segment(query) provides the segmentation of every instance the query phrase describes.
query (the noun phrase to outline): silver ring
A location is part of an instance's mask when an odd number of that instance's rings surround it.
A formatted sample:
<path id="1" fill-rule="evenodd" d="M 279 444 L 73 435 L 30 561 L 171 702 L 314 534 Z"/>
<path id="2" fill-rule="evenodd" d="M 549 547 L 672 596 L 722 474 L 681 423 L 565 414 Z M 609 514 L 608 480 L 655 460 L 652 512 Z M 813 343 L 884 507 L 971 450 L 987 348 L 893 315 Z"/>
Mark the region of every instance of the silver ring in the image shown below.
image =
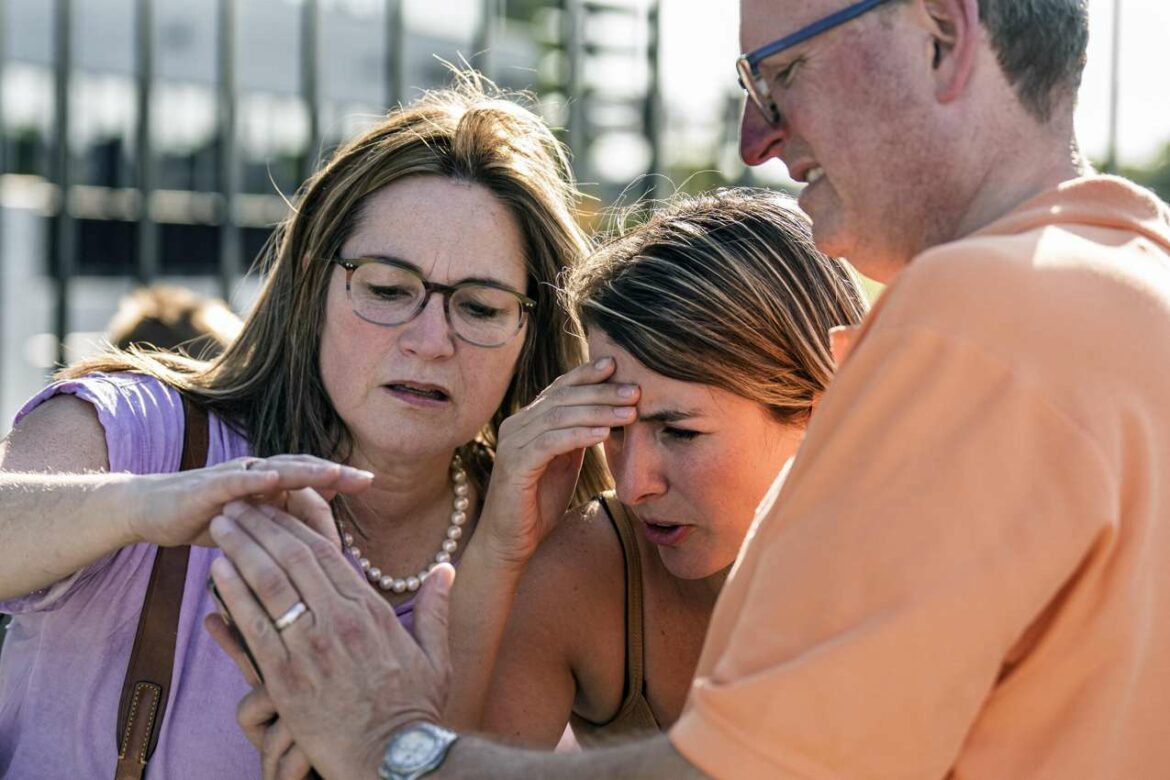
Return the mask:
<path id="1" fill-rule="evenodd" d="M 309 611 L 303 601 L 298 601 L 293 605 L 284 613 L 274 621 L 274 625 L 277 631 L 281 632 L 290 626 L 301 617 Z"/>

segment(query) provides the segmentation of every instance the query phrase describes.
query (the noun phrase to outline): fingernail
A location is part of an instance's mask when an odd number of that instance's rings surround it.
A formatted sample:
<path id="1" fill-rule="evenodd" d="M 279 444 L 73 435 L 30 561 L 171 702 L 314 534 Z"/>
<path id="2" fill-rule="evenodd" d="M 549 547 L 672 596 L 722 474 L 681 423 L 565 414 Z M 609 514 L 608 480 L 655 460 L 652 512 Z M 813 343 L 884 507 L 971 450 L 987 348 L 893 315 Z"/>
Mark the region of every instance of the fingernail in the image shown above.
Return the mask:
<path id="1" fill-rule="evenodd" d="M 633 398 L 636 394 L 638 390 L 638 385 L 623 385 L 619 387 L 618 392 L 619 397 L 628 398 Z"/>
<path id="2" fill-rule="evenodd" d="M 615 416 L 623 419 L 627 419 L 633 417 L 637 411 L 632 407 L 616 407 L 612 409 Z"/>
<path id="3" fill-rule="evenodd" d="M 231 519 L 223 515 L 218 515 L 214 517 L 209 525 L 209 530 L 213 538 L 218 539 L 223 537 L 232 532 L 234 524 Z"/>
<path id="4" fill-rule="evenodd" d="M 612 366 L 613 362 L 612 358 L 608 357 L 604 357 L 596 361 L 595 366 L 598 370 L 604 370 L 609 368 Z"/>
<path id="5" fill-rule="evenodd" d="M 220 579 L 229 579 L 234 576 L 234 568 L 229 560 L 225 557 L 219 557 L 212 561 L 210 569 L 215 576 Z"/>

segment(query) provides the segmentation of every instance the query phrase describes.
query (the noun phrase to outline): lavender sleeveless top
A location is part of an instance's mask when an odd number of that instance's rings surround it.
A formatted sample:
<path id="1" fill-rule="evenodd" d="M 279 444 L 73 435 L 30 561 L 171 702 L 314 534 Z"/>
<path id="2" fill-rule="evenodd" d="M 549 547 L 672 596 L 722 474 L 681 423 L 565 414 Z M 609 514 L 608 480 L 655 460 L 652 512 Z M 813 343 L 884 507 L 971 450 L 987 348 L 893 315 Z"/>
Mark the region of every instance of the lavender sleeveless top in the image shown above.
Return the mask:
<path id="1" fill-rule="evenodd" d="M 112 778 L 116 764 L 116 719 L 121 690 L 155 553 L 152 545 L 135 545 L 121 549 L 48 588 L 0 603 L 0 611 L 14 614 L 0 657 L 0 777 L 23 780 L 27 778 Z M 211 563 L 219 550 L 192 547 L 181 609 L 171 693 L 157 748 L 148 768 L 147 778 L 174 780 L 258 778 L 261 773 L 259 756 L 236 725 L 235 708 L 249 689 L 237 667 L 202 628 L 203 617 L 215 609 L 206 588 Z M 173 472 L 179 469 L 185 422 L 180 394 L 156 380 L 136 374 L 98 375 L 56 383 L 32 398 L 17 415 L 17 422 L 45 400 L 62 392 L 92 403 L 105 431 L 111 471 L 144 474 Z M 210 416 L 208 466 L 249 454 L 248 442 L 219 418 Z M 412 603 L 399 606 L 399 618 L 409 625 Z"/>

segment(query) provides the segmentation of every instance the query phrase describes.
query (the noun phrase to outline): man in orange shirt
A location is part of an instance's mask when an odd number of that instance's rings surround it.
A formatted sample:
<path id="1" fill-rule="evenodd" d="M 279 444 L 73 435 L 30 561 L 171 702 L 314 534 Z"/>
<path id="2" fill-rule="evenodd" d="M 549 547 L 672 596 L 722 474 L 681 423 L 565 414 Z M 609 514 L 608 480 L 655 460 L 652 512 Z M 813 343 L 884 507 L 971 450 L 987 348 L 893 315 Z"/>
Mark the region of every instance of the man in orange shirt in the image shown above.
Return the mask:
<path id="1" fill-rule="evenodd" d="M 299 596 L 321 619 L 284 632 L 248 630 L 283 727 L 325 777 L 521 777 L 948 778 L 1155 778 L 1170 772 L 1170 388 L 1170 219 L 1163 203 L 1123 180 L 1092 175 L 1079 157 L 1071 120 L 1088 32 L 1082 0 L 742 0 L 740 76 L 749 96 L 742 127 L 742 154 L 753 165 L 778 156 L 807 187 L 800 197 L 822 251 L 848 257 L 869 275 L 890 283 L 821 404 L 796 462 L 766 504 L 716 607 L 687 710 L 668 736 L 572 757 L 524 753 L 435 729 L 445 669 L 443 606 L 449 576 L 433 576 L 418 617 L 420 649 L 394 624 L 375 641 L 349 620 L 345 638 L 394 659 L 371 670 L 368 657 L 351 662 L 324 630 L 346 607 L 329 579 L 295 572 L 279 549 L 230 540 L 268 604 Z M 265 615 L 227 566 L 220 584 L 248 626 L 262 626 Z"/>

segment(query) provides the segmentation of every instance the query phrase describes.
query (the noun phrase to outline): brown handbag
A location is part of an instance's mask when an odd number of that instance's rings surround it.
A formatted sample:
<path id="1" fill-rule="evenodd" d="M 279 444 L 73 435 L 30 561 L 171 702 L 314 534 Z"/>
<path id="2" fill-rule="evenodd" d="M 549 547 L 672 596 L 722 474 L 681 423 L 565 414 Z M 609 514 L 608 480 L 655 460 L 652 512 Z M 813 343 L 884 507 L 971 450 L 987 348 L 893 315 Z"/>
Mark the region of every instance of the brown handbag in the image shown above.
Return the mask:
<path id="1" fill-rule="evenodd" d="M 116 733 L 118 756 L 115 780 L 140 780 L 156 747 L 170 691 L 179 618 L 190 551 L 190 546 L 158 547 L 122 690 Z M 206 464 L 209 439 L 209 425 L 206 411 L 184 397 L 185 431 L 180 471 L 201 468 Z"/>

